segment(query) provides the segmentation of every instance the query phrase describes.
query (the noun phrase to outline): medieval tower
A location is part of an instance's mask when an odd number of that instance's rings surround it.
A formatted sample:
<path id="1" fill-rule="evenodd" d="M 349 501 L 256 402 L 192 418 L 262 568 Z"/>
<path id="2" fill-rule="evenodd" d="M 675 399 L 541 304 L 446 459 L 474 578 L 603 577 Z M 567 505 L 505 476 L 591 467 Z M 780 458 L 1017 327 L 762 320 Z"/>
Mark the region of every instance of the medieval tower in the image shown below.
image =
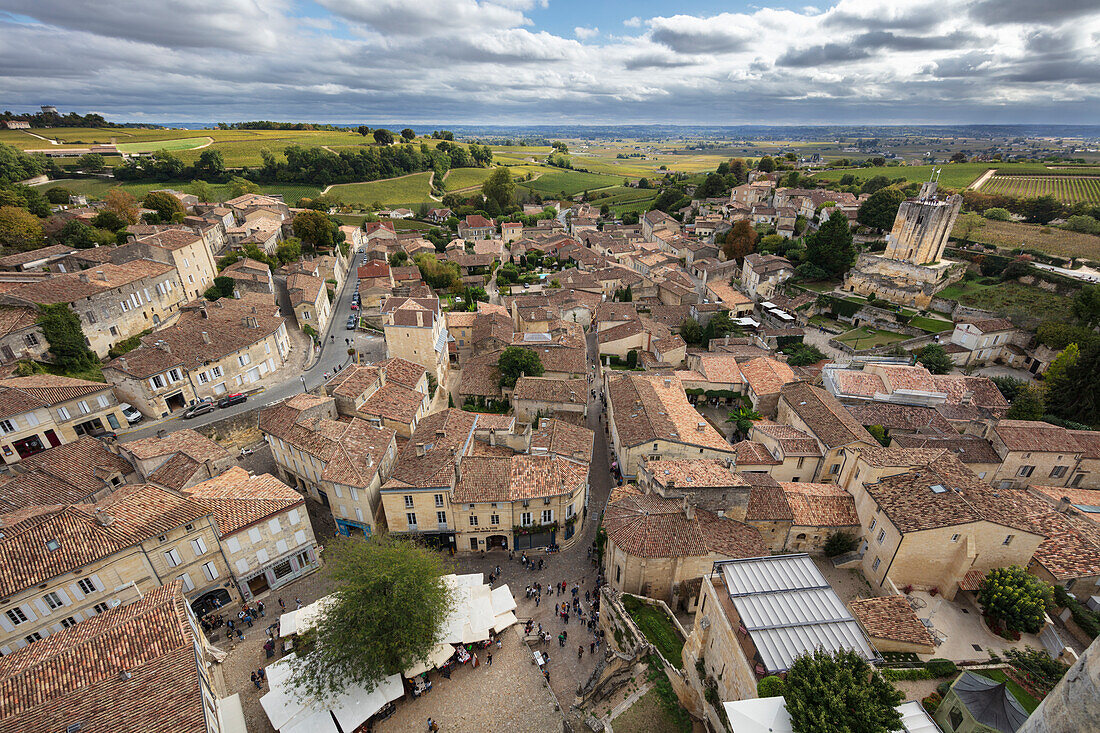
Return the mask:
<path id="1" fill-rule="evenodd" d="M 961 209 L 962 197 L 956 194 L 945 199 L 936 197 L 937 181 L 923 183 L 918 198 L 901 202 L 884 255 L 888 259 L 905 261 L 915 265 L 932 263 L 940 260 L 952 229 Z"/>

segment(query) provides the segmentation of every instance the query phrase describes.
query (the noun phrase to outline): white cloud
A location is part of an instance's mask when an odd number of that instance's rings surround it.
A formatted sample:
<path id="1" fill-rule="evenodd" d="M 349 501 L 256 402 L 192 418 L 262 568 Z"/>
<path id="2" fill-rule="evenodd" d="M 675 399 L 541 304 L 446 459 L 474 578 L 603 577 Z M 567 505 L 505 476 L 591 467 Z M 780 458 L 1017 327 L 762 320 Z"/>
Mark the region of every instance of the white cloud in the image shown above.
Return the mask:
<path id="1" fill-rule="evenodd" d="M 599 35 L 599 27 L 593 27 L 589 28 L 587 27 L 579 26 L 574 28 L 574 35 L 580 39 L 585 40 Z"/>
<path id="2" fill-rule="evenodd" d="M 637 16 L 633 16 L 624 20 L 623 22 L 623 26 L 635 28 L 641 27 L 642 23 L 641 19 Z"/>

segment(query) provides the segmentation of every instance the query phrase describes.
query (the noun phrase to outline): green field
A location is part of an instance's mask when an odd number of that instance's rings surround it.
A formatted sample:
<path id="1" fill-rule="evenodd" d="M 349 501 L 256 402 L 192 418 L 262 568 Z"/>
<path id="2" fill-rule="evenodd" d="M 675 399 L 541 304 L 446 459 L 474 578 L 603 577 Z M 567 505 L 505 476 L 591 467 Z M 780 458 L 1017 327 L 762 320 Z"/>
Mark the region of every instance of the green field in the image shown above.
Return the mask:
<path id="1" fill-rule="evenodd" d="M 911 319 L 908 325 L 920 329 L 929 333 L 938 333 L 954 329 L 954 322 L 920 316 L 916 316 Z"/>
<path id="2" fill-rule="evenodd" d="M 967 237 L 972 241 L 992 245 L 1009 250 L 1018 248 L 1033 249 L 1064 258 L 1085 258 L 1095 261 L 1100 261 L 1100 236 L 1085 234 L 1047 226 L 990 220 L 982 220 L 982 225 L 971 231 Z M 961 239 L 961 231 L 958 225 L 951 235 L 957 239 Z"/>
<path id="3" fill-rule="evenodd" d="M 1008 176 L 994 175 L 978 189 L 983 193 L 1004 195 L 1023 198 L 1051 195 L 1064 203 L 1071 204 L 1080 202 L 1087 203 L 1100 203 L 1100 177 L 1077 175 L 1047 175 L 1025 176 L 1016 174 Z"/>
<path id="4" fill-rule="evenodd" d="M 837 341 L 844 343 L 857 350 L 861 350 L 883 346 L 907 340 L 912 337 L 906 335 L 871 327 L 863 326 L 836 337 Z"/>
<path id="5" fill-rule="evenodd" d="M 539 177 L 520 186 L 545 196 L 558 196 L 563 192 L 568 196 L 573 196 L 584 191 L 622 184 L 622 177 L 590 173 L 585 173 L 572 170 L 552 168 L 547 167 Z"/>
<path id="6" fill-rule="evenodd" d="M 624 607 L 650 643 L 656 647 L 668 662 L 678 669 L 682 669 L 682 650 L 684 642 L 672 622 L 663 610 L 645 603 L 630 595 L 624 595 L 623 600 Z"/>
<path id="7" fill-rule="evenodd" d="M 961 190 L 968 186 L 986 171 L 992 168 L 1007 167 L 1003 164 L 989 163 L 958 163 L 939 166 L 924 165 L 920 166 L 894 166 L 828 170 L 814 174 L 814 179 L 837 183 L 844 175 L 851 174 L 856 180 L 861 182 L 876 176 L 884 176 L 891 181 L 898 178 L 905 178 L 907 182 L 921 182 L 929 180 L 933 167 L 938 170 L 942 168 L 939 184 L 946 189 Z"/>
<path id="8" fill-rule="evenodd" d="M 456 168 L 448 171 L 444 180 L 447 192 L 452 192 L 481 185 L 492 173 L 492 168 Z"/>
<path id="9" fill-rule="evenodd" d="M 110 189 L 118 187 L 129 192 L 139 199 L 150 191 L 161 189 L 173 189 L 186 192 L 191 183 L 187 181 L 143 182 L 120 182 L 109 179 L 58 179 L 37 186 L 41 191 L 56 186 L 66 187 L 76 193 L 84 194 L 92 198 L 102 199 Z M 320 187 L 304 184 L 258 184 L 262 193 L 282 194 L 289 205 L 294 206 L 301 197 L 316 197 L 320 192 Z M 229 199 L 229 185 L 212 184 L 212 188 L 219 200 Z"/>
<path id="10" fill-rule="evenodd" d="M 1066 298 L 1039 288 L 1012 281 L 1003 282 L 990 278 L 983 278 L 979 280 L 960 281 L 937 293 L 936 297 L 956 301 L 964 305 L 991 311 L 1009 319 L 1020 327 L 1033 327 L 1044 320 L 1065 320 L 1071 303 Z"/>
<path id="11" fill-rule="evenodd" d="M 386 206 L 402 206 L 408 208 L 414 208 L 421 203 L 435 203 L 429 196 L 430 191 L 429 180 L 432 172 L 422 172 L 398 178 L 370 182 L 333 185 L 329 193 L 346 204 L 368 207 L 376 203 Z"/>
<path id="12" fill-rule="evenodd" d="M 195 149 L 213 142 L 210 137 L 194 137 L 192 138 L 181 138 L 172 140 L 150 141 L 119 143 L 117 147 L 121 151 L 127 153 L 138 153 L 155 152 L 161 150 L 177 151 Z"/>

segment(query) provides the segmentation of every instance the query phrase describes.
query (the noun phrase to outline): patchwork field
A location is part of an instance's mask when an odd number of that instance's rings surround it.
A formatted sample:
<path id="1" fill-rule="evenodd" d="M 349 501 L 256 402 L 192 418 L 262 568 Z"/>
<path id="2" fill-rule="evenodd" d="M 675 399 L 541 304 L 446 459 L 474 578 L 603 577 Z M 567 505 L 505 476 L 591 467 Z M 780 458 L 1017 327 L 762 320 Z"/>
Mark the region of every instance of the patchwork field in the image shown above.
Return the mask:
<path id="1" fill-rule="evenodd" d="M 368 207 L 374 204 L 385 206 L 400 206 L 412 208 L 422 203 L 434 203 L 429 195 L 430 191 L 429 179 L 432 172 L 422 172 L 402 177 L 363 183 L 341 184 L 332 186 L 329 193 L 347 204 Z"/>
<path id="2" fill-rule="evenodd" d="M 492 168 L 458 168 L 449 170 L 444 179 L 447 191 L 452 192 L 467 188 L 481 185 L 489 176 L 492 172 Z"/>
<path id="3" fill-rule="evenodd" d="M 1100 177 L 1081 175 L 1044 175 L 1032 176 L 1014 175 L 1008 176 L 994 175 L 979 188 L 982 193 L 997 194 L 1023 198 L 1050 195 L 1065 203 L 1070 204 L 1081 202 L 1086 203 L 1100 203 Z"/>
<path id="4" fill-rule="evenodd" d="M 534 180 L 520 184 L 520 187 L 525 188 L 545 196 L 558 196 L 563 193 L 567 196 L 573 196 L 583 191 L 619 185 L 623 182 L 621 177 L 590 173 L 585 173 L 572 170 L 544 167 L 540 176 Z"/>
<path id="5" fill-rule="evenodd" d="M 997 164 L 985 163 L 956 163 L 956 164 L 913 166 L 894 166 L 831 170 L 815 173 L 813 178 L 830 182 L 838 182 L 844 176 L 849 174 L 861 182 L 877 176 L 884 176 L 891 181 L 898 178 L 903 178 L 908 182 L 921 182 L 929 180 L 933 168 L 942 169 L 940 184 L 945 189 L 961 190 L 965 188 L 989 169 L 997 167 Z"/>
<path id="6" fill-rule="evenodd" d="M 155 152 L 161 150 L 177 151 L 195 149 L 214 143 L 211 137 L 195 137 L 193 138 L 182 138 L 171 140 L 148 141 L 120 143 L 117 146 L 120 151 L 127 153 L 136 153 Z"/>
<path id="7" fill-rule="evenodd" d="M 857 350 L 879 347 L 910 339 L 907 335 L 876 328 L 864 326 L 853 330 L 836 337 L 837 341 L 844 343 Z"/>

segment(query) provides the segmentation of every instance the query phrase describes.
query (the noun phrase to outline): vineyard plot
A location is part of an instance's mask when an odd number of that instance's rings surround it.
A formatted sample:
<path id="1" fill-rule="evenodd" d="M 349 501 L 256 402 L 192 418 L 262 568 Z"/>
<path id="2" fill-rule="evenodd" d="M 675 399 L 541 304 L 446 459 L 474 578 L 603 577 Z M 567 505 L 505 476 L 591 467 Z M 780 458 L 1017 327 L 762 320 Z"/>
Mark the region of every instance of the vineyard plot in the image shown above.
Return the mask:
<path id="1" fill-rule="evenodd" d="M 1100 176 L 1009 176 L 993 175 L 980 189 L 982 193 L 997 194 L 1023 198 L 1050 195 L 1067 204 L 1080 203 L 1100 203 Z"/>

